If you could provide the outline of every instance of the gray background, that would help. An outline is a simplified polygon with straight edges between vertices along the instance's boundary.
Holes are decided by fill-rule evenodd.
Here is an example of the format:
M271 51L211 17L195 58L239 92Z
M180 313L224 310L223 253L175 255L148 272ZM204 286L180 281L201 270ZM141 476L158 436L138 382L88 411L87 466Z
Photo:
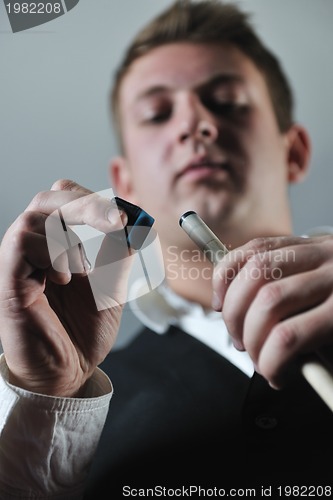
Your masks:
M8 226L27 205L36 192L48 189L55 180L62 177L71 178L93 190L102 190L109 187L107 169L110 159L117 151L107 107L107 97L114 70L127 43L140 27L156 13L169 4L170 0L81 0L73 10L51 22L24 32L12 34L3 2L0 3L0 158L1 174L0 197L0 238ZM333 225L331 188L333 177L331 161L333 106L332 102L333 74L332 52L333 46L333 0L244 0L236 3L253 13L254 24L266 42L282 60L296 95L296 118L309 129L312 139L313 153L312 168L305 182L292 188L290 193L294 220L294 233L300 234L315 226ZM138 326L127 305L118 342L119 347L134 333Z

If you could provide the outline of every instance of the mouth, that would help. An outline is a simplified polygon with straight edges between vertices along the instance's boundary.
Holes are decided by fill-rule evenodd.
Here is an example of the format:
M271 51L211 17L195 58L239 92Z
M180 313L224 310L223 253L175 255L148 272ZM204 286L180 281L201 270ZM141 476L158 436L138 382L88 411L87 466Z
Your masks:
M231 170L229 162L224 160L214 160L207 158L203 158L196 160L192 161L185 166L176 176L177 179L185 177L190 180L198 180L203 179L207 177L217 176L218 178L223 177L229 174Z

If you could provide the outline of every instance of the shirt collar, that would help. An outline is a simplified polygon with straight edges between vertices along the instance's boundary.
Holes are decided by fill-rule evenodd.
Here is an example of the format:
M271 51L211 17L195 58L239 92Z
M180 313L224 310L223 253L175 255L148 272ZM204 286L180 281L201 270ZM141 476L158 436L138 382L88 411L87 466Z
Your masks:
M187 300L177 294L169 287L165 281L156 288L148 293L146 293L146 284L144 279L135 281L131 288L131 295L132 299L129 303L131 309L133 313L144 325L160 334L165 333L171 324L178 324L183 317L192 314L201 316L221 319L220 313L213 311L208 311L200 305L196 303Z

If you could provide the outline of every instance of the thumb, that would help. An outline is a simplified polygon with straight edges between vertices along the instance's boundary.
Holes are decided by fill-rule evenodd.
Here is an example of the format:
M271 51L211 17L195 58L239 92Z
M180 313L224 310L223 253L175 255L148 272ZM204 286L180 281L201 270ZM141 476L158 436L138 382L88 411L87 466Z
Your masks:
M93 270L88 275L90 284L98 310L108 309L112 307L121 305L125 303L127 298L128 284L129 276L134 259L133 251L129 248L125 237L122 237L123 230L112 232L104 236L100 249L97 256Z

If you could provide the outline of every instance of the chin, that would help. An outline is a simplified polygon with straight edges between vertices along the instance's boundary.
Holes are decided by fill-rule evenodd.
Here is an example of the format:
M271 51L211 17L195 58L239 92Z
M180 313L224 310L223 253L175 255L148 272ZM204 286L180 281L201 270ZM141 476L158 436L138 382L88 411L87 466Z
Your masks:
M198 214L208 225L213 226L221 226L225 220L226 224L231 214L230 200L228 200L224 196L221 200L221 197L217 198L212 196L201 197L192 200L192 202L188 202L183 204L184 208L183 213L189 210L192 210L198 213Z

